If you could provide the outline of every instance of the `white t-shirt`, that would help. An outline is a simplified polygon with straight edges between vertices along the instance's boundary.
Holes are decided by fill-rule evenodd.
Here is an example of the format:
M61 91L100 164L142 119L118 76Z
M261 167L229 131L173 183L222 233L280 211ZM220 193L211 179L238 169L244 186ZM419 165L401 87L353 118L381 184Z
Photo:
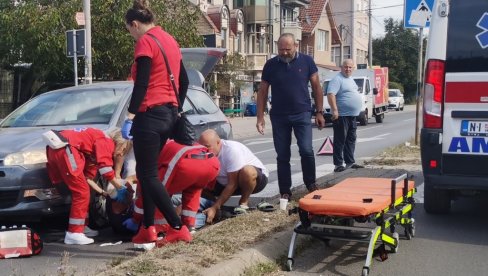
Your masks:
M234 172L238 171L247 165L251 165L261 169L264 175L269 176L269 172L263 164L246 146L239 142L226 140L221 139L222 148L218 156L221 165L219 173L217 177L217 182L224 186L228 184L228 173Z

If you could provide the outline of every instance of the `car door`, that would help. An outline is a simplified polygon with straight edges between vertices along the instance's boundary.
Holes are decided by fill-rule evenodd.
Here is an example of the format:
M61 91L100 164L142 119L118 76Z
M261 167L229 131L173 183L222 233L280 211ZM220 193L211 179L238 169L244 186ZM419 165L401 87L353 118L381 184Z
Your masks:
M228 139L232 138L231 126L227 118L212 100L208 94L202 89L189 89L187 95L187 100L184 105L184 110L188 116L187 117L194 126L198 138L201 133L207 129L213 129L218 133L221 138Z

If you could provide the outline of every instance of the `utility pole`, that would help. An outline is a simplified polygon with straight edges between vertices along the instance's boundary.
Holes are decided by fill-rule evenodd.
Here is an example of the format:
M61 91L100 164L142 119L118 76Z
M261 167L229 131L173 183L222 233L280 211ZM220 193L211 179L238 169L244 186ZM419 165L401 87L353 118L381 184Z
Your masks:
M273 0L269 0L269 7L268 11L269 23L269 43L270 57L272 53L273 55L273 48L274 44L273 37L273 21L272 14Z
M372 41L372 13L371 4L372 0L369 0L368 19L369 17L369 27L368 34L369 32L368 49L368 64L371 69L372 67L372 58L373 54Z
M344 25L340 24L339 26L340 38L340 61L339 66L342 66L344 58L344 47L343 49L344 44L343 33Z
M91 84L92 82L92 58L91 35L91 5L90 0L83 0L83 8L85 19L86 39L85 44L86 48L85 59L85 84Z

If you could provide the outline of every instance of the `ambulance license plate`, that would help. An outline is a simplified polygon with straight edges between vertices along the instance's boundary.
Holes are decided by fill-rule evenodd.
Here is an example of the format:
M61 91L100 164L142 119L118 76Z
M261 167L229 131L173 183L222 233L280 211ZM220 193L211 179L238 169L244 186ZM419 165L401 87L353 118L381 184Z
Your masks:
M488 121L476 121L462 120L461 127L461 135L464 136L488 136Z

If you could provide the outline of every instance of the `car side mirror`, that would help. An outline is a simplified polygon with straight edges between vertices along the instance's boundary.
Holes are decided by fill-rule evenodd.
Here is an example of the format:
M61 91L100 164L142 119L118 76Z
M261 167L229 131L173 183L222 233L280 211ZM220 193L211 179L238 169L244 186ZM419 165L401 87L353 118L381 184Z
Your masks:
M378 94L378 89L377 88L373 88L373 94L376 95Z

